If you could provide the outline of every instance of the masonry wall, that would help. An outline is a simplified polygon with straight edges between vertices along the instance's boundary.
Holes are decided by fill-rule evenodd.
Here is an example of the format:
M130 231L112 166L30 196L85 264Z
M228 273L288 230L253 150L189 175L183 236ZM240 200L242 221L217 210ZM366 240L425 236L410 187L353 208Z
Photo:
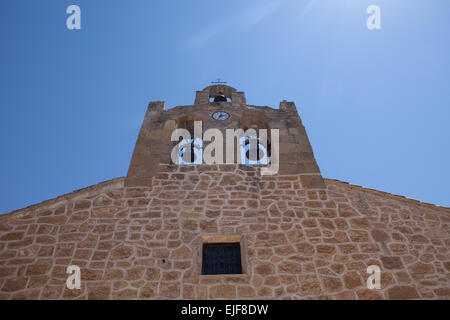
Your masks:
M305 189L300 175L261 176L254 166L172 166L160 166L149 187L125 187L123 178L104 183L34 206L0 216L0 299L285 299L450 299L450 279L449 234L450 210L332 180L325 180L326 189ZM200 274L202 241L242 241L244 275L204 276ZM382 290L367 290L366 285L366 267L374 264L380 266L382 273ZM81 269L82 290L70 290L65 287L68 265L78 265Z

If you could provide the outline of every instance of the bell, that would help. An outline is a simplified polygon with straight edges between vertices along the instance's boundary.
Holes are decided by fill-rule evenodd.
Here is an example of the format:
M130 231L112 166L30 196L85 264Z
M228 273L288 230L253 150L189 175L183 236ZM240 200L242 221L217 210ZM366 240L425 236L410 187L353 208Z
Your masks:
M219 93L219 94L215 96L214 101L215 102L220 102L225 101L226 103L227 99L223 93Z

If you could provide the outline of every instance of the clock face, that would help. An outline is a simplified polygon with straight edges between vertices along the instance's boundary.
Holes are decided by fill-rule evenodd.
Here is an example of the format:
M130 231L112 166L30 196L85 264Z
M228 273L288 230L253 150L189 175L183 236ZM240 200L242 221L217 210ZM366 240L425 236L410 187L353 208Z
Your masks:
M219 112L216 112L212 115L213 119L218 120L222 120L220 121L227 120L229 118L229 114L225 112L221 111L217 111Z

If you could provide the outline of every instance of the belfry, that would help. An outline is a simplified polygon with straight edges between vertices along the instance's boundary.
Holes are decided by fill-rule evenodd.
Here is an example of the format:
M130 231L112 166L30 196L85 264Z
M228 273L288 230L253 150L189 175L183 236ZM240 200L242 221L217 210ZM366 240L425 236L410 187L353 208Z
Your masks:
M126 176L104 182L22 209L0 215L0 299L449 299L450 295L448 275L450 271L449 248L450 209L322 177L304 126L294 103L282 101L277 108L247 104L245 93L221 82L196 92L194 104L167 108L162 101L150 102L140 129ZM68 270L79 270L79 286L67 286ZM379 286L367 285L372 270L378 270ZM218 156L222 151L225 161L205 161L205 155ZM261 172L276 163L278 169L267 176ZM214 152L208 147L216 141ZM228 139L227 132L234 134Z

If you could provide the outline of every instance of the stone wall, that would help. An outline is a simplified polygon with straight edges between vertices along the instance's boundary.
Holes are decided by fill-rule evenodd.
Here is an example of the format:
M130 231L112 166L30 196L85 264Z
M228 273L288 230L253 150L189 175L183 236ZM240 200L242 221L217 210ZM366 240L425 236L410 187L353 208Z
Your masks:
M153 177L158 171L159 164L173 163L170 156L173 148L177 143L171 140L172 131L177 128L189 129L182 126L183 123L188 122L201 121L203 132L212 128L220 130L225 138L227 129L266 129L269 137L272 128L279 130L279 174L310 174L309 181L309 187L324 187L323 180L314 156L310 142L294 103L285 101L280 102L279 109L275 109L265 106L246 105L245 94L236 92L233 88L225 86L211 86L197 93L197 97L194 105L174 107L166 110L164 101L150 102L139 133L125 182L125 186L149 186ZM230 96L234 97L231 102L209 102L208 97L211 97L211 90L222 90ZM230 115L228 119L223 121L213 120L212 115L218 111L226 111ZM225 156L226 144L226 138L223 142L223 153Z
M286 299L450 299L449 220L450 209L438 207L325 178L326 189L307 189L308 176L296 175L260 176L257 168L249 166L169 166L160 166L149 187L125 187L123 178L104 183L30 207L0 216L0 299ZM242 243L244 274L222 276L200 275L202 242L209 239L233 239ZM78 265L81 269L82 290L70 290L65 287L68 265ZM381 290L366 289L367 265L379 265L382 272Z

